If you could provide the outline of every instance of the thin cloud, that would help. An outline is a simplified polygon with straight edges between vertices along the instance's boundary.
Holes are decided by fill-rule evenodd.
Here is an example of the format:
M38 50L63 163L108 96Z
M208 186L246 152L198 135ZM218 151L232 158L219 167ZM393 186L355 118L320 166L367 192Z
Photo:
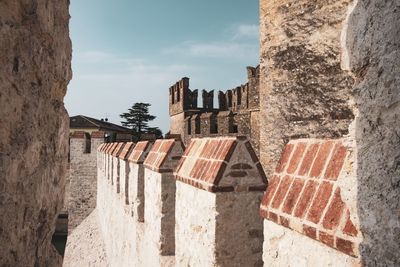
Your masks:
M222 42L202 43L198 43L190 41L178 46L168 48L164 50L164 53L171 54L178 54L186 56L196 57L213 58L224 58L239 59L239 60L252 58L257 54L258 48L258 44L247 43L231 42Z
M253 24L250 25L246 24L242 24L237 27L233 36L233 40L246 39L255 39L259 38L259 25Z

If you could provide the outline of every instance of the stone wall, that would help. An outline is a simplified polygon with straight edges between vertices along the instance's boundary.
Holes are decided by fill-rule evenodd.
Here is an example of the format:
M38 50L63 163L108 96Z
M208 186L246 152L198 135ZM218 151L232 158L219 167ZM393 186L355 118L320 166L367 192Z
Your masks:
M398 264L400 218L394 211L399 209L398 163L399 153L399 101L400 97L398 73L399 69L399 42L400 8L396 1L341 0L333 1L262 1L260 3L260 35L261 56L260 85L262 126L260 133L260 153L263 166L272 183L274 169L286 144L292 140L302 138L345 138L352 155L352 178L346 183L347 189L343 201L352 208L351 213L354 219L358 217L356 226L361 238L358 243L356 257L364 264L374 266L393 266ZM289 238L281 242L276 238L284 233L288 235L290 231L284 229L273 234L269 233L271 245L282 246L288 241L292 242L297 233L293 232ZM285 256L276 259L269 258L272 262L286 264ZM282 225L280 218L273 215L270 219ZM265 244L265 253L276 252ZM279 250L279 255L290 255L289 251ZM310 256L303 259L309 262L317 260ZM332 244L332 238L318 241ZM303 244L293 250L300 254ZM307 235L303 230L288 227ZM333 255L327 248L326 253Z
M348 126L354 118L354 111L351 101L351 91L354 81L353 76L341 69L341 44L340 39L343 26L351 0L319 1L302 0L298 1L290 0L278 1L260 0L260 99L261 121L262 127L260 133L260 157L268 176L272 173L284 146L289 140L308 137L325 138L340 137L348 133Z
M60 259L53 247L51 241L55 226L57 215L62 210L65 181L67 169L68 135L68 118L63 101L71 75L71 44L68 33L69 22L68 1L44 1L5 0L0 2L0 58L1 62L0 77L0 200L0 242L2 247L0 253L0 266L60 266Z
M356 141L357 165L357 194L358 210L360 221L360 227L364 237L360 247L360 252L365 266L400 266L400 219L399 215L400 205L400 112L400 1L377 1L357 0L349 10L349 15L345 25L342 41L342 66L354 77L353 96L358 112L351 129Z
M70 160L69 177L67 183L67 190L65 196L68 214L68 228L70 232L84 220L96 207L97 177L97 149L104 141L104 132L94 132L89 136L85 135L85 132L73 132L70 137Z
M104 240L108 263L112 266L185 266L189 263L193 266L201 266L213 264L217 266L262 266L262 219L258 214L261 195L266 186L266 178L248 140L231 137L224 138L193 139L184 154L182 143L178 140L171 139L157 140L151 148L148 142L140 142L131 149L126 149L128 144L122 145L120 151L127 151L125 156L119 155L120 164L107 164L115 161L116 155L110 147L117 148L119 144L105 144L100 147L98 158L98 186L97 209L101 235ZM134 189L129 191L127 202L123 190L117 191L116 176L119 172L121 184ZM126 171L114 171L118 166ZM138 207L144 206L144 211L139 211ZM137 170L144 167L144 174ZM200 239L204 242L193 242ZM139 215L144 212L144 218Z
M198 90L189 90L189 78L183 78L170 88L169 94L170 134L179 134L184 143L188 144L191 138L211 137L231 135L232 136L246 136L250 138L257 154L258 155L260 123L253 118L257 117L260 111L259 90L259 66L256 67L247 67L247 73L248 79L247 83L226 91L227 92L219 91L218 96L219 107L214 107L214 90L208 91L202 90L202 107L197 107Z

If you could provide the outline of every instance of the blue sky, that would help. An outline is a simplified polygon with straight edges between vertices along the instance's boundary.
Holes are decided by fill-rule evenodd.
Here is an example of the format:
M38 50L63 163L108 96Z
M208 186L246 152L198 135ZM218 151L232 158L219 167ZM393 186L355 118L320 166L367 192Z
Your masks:
M98 118L108 117L110 121L120 124L119 114L124 113L134 102L147 102L151 104L150 112L158 118L150 124L160 127L165 133L169 127L168 102L168 88L183 76L190 77L190 89L226 90L246 82L246 65L254 66L258 64L258 1L254 0L162 0L155 1L121 0L71 0L70 13L71 13L70 32L73 45L73 78L69 85L65 103L70 116L80 114Z

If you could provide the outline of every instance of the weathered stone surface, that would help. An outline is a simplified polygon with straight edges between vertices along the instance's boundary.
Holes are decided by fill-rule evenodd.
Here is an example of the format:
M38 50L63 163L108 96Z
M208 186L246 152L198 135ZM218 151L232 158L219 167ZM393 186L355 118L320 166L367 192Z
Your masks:
M400 234L400 144L400 5L400 1L380 1L360 0L356 2L346 25L347 30L343 40L343 53L342 66L352 72L356 81L353 92L358 114L352 129L356 139L357 151L357 199L361 228L364 238L360 248L362 260L366 266L400 266Z
M63 100L71 74L70 64L71 56L71 44L68 34L69 15L68 10L69 1L21 0L5 0L0 2L0 89L0 227L0 266L60 266L60 260L51 243L51 238L55 228L55 220L62 207L67 166L68 142L68 117L64 107Z
M91 138L90 146L91 147L90 151L85 151L87 139L81 138L77 138L71 137L70 142L70 166L66 194L66 201L69 217L68 227L70 232L77 226L95 209L96 203L97 181L96 177L97 175L97 148L104 142L104 138Z
M340 40L342 24L346 17L348 7L352 1L348 0L325 1L317 0L261 0L260 5L260 45L261 49L260 90L261 127L260 136L260 158L268 176L272 173L285 143L292 139L311 137L340 137L348 132L348 126L354 117L352 107L350 103L350 92L353 82L351 75L341 69L340 62L341 45Z

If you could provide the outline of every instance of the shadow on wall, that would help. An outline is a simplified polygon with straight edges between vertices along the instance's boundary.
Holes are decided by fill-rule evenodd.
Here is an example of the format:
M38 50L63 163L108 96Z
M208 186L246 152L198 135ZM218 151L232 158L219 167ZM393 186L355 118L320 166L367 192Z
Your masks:
M400 248L400 149L400 68L400 6L399 1L380 1L358 0L349 18L346 39L346 47L349 52L348 59L348 68L355 76L354 99L359 111L355 124L357 163L357 183L358 188L357 199L360 224L364 239L360 246L360 252L365 266L399 266L400 262L399 252Z

